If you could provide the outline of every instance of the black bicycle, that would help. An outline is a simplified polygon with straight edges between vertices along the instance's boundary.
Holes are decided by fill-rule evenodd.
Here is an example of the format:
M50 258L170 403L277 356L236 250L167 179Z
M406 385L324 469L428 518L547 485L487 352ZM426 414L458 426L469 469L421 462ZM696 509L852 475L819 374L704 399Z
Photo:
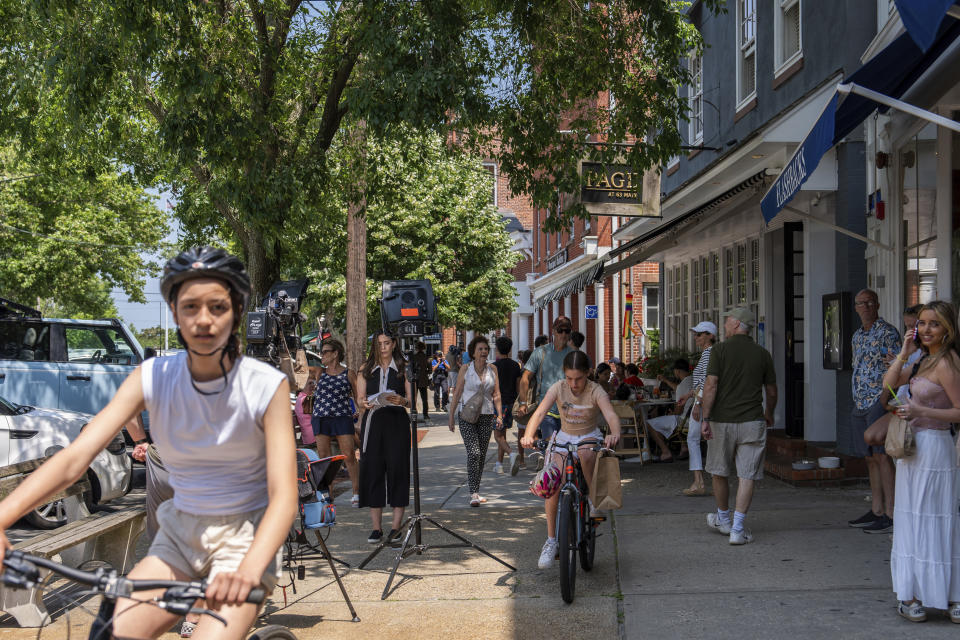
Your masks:
M604 517L591 518L587 490L587 485L578 456L573 455L578 449L587 448L594 452L611 451L603 446L603 442L589 437L577 443L558 444L543 440L538 440L535 445L547 455L548 444L553 450L564 451L565 462L564 469L565 481L559 492L556 533L558 545L561 594L564 601L569 604L574 600L575 594L578 555L580 565L584 571L590 571L594 564L597 527Z
M120 576L115 570L104 568L91 572L69 567L45 558L14 550L8 550L3 560L4 570L1 581L10 588L30 589L42 586L45 582L42 569L51 571L73 582L88 586L83 595L101 595L103 599L88 635L89 640L108 640L112 638L116 601L120 598L132 598L134 593L140 591L164 589L162 595L150 600L139 600L145 605L152 605L178 615L193 613L210 616L226 625L226 620L211 610L194 606L197 600L204 598L207 586L206 581L134 580ZM296 640L296 636L287 628L277 625L270 625L256 631L248 640ZM256 588L247 596L246 603L261 604L266 596L264 589Z

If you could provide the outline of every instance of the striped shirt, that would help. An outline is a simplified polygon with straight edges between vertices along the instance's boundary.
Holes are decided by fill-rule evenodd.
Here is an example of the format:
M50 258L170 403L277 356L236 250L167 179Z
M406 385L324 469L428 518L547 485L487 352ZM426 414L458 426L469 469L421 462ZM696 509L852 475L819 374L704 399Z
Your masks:
M702 389L705 382L707 369L712 346L707 348L703 351L699 360L692 374L694 390L698 390Z

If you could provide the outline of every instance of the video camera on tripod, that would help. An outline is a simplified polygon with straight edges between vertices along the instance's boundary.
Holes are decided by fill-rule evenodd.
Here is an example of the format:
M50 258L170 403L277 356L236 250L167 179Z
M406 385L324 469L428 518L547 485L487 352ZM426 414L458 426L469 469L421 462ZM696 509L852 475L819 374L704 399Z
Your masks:
M270 364L287 374L293 391L297 392L304 386L309 373L304 349L301 342L301 325L306 319L301 310L309 283L308 278L274 283L260 305L247 313L246 332L247 346L245 354Z

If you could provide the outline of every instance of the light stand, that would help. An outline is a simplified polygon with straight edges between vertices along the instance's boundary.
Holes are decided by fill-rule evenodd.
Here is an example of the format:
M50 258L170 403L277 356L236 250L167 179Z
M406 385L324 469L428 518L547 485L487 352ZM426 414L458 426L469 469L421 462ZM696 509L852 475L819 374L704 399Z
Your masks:
M406 526L406 531L380 600L385 600L390 592L390 588L402 561L412 555L420 555L432 548L472 548L500 563L513 572L516 568L478 545L429 516L425 515L421 512L418 447L418 419L415 411L411 419L411 447L414 493L414 509L401 526L402 531ZM460 541L456 543L427 545L422 541L422 526L423 520ZM374 559L392 541L384 539L357 567L361 570ZM417 323L399 323L397 335L416 337L424 335L422 332L415 334L409 332L418 330ZM413 360L413 380L417 375L416 360ZM411 544L411 536L415 538Z

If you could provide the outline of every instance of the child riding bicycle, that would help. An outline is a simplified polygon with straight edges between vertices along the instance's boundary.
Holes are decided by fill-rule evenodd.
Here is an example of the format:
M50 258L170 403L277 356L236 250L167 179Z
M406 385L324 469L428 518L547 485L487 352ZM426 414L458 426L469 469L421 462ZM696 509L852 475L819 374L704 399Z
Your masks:
M527 424L521 443L524 448L532 448L537 429L550 407L556 402L561 418L561 430L552 437L550 441L558 444L575 443L588 439L603 440L606 448L613 448L620 439L620 423L607 395L600 385L587 379L590 368L589 358L582 351L573 351L563 359L564 378L550 387ZM540 569L552 567L557 548L556 527L558 493L545 500L545 511L547 519L547 539L542 549L538 564ZM592 479L595 457L594 451L583 449L578 454L588 484ZM601 412L609 425L610 433L604 438L598 426ZM564 454L553 452L553 461L562 467Z
M244 602L252 588L262 586L268 594L276 584L281 562L279 551L297 511L296 465L287 376L268 365L240 355L237 331L250 294L250 281L240 260L219 249L205 247L186 250L165 264L160 290L171 307L185 351L178 355L148 359L130 374L109 404L89 422L75 441L31 474L12 494L0 503L0 529L5 530L21 516L82 476L94 457L130 419L147 409L151 416L151 435L168 472L175 496L157 509L159 529L147 555L128 575L134 579L181 580L208 578L207 605L226 621L226 628L214 618L203 617L192 637L243 638L257 617L258 605ZM137 606L137 600L122 599L118 602L113 632L116 638L159 638L180 616L151 606ZM0 531L0 557L11 545Z

